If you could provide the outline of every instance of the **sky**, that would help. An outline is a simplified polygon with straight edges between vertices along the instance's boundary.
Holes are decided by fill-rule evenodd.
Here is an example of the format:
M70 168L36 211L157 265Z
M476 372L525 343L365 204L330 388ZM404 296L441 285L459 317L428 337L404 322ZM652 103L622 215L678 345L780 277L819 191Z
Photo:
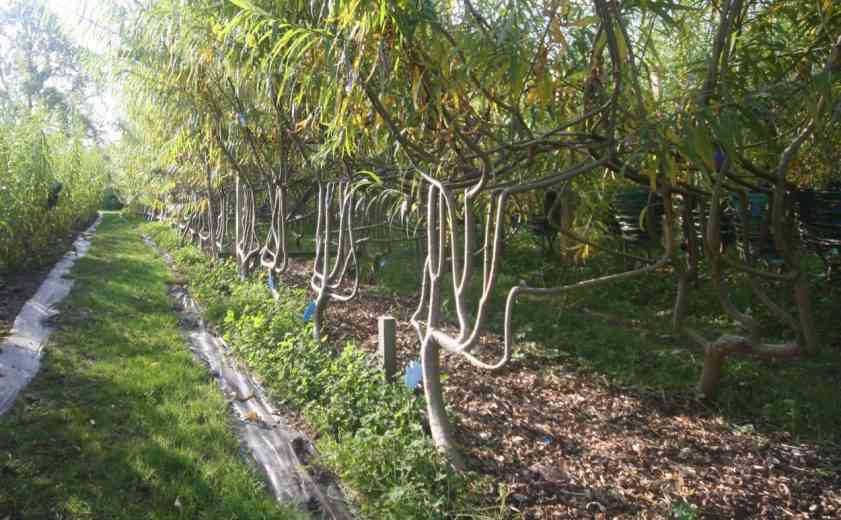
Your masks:
M107 50L108 45L111 41L106 31L97 28L94 21L100 19L103 13L103 7L108 4L102 1L90 0L46 0L47 6L59 16L68 32L75 38L77 42L93 50L100 52Z
M104 11L109 2L101 0L46 0L47 7L58 15L68 34L78 43L98 54L106 53L111 45L118 45L118 37L115 30L111 30L102 23ZM105 131L105 140L112 143L120 138L116 123L123 114L120 92L117 85L112 85L106 91L100 92L92 103L95 112L93 117L102 123ZM1 4L9 0L0 0Z

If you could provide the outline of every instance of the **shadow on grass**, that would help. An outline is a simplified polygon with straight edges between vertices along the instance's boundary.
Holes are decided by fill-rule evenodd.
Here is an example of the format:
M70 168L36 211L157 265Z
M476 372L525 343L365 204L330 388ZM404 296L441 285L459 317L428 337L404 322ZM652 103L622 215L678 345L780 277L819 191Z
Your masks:
M692 413L724 415L730 422L751 424L758 429L789 432L799 440L822 443L841 443L841 402L837 397L838 373L841 357L841 333L835 315L841 306L841 288L832 288L819 276L819 260L807 257L806 270L812 280L813 310L823 344L820 353L814 357L791 360L766 360L735 356L729 358L716 402L700 403L694 400L694 388L700 374L703 355L671 329L671 312L675 289L675 275L667 270L550 299L521 299L513 310L515 357L548 371L555 367L582 367L607 376L612 382L632 388L640 396L652 395L651 406L672 408L674 402L690 402ZM537 254L528 240L516 237L508 242L489 314L489 330L501 335L504 302L508 289L523 280L534 286L556 286L627 269L609 259L595 257L587 266L566 267ZM713 338L721 332L735 332L734 324L728 321L707 281L691 294L688 316L693 325ZM399 251L401 261L385 267L378 280L377 294L416 295L415 274L403 267L414 264L410 251ZM753 312L765 326L765 334L772 338L787 336L779 320L766 315L757 304ZM445 318L455 323L450 283L445 279L442 299ZM733 300L743 309L753 305L751 291L734 285ZM790 294L770 286L775 302L790 302ZM472 300L477 302L481 280L475 277L472 284ZM686 405L680 404L681 413L687 413Z
M296 515L277 506L253 470L243 461L224 398L204 368L195 363L184 343L167 293L168 271L127 224L112 214L100 226L89 255L79 261L72 275L77 281L56 322L59 328L48 345L42 371L22 393L10 414L0 418L0 518L291 518Z

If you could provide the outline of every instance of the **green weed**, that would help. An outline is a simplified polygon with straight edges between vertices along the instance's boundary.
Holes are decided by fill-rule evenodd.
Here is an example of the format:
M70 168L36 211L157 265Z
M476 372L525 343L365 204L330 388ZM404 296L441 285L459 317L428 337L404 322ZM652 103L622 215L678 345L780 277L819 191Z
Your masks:
M273 396L300 411L320 436L317 446L321 454L318 463L335 473L351 490L364 516L377 519L446 518L475 507L469 501L471 487L485 480L456 472L444 463L423 430L422 422L423 401L401 385L386 384L383 374L370 364L364 352L349 344L335 352L313 341L311 325L303 322L302 311L308 302L305 291L280 286L278 300L271 299L262 275L240 281L233 263L225 261L213 262L192 246L178 248L173 231L161 224L147 224L141 227L160 245L173 253L178 274L183 277L235 354L256 373Z

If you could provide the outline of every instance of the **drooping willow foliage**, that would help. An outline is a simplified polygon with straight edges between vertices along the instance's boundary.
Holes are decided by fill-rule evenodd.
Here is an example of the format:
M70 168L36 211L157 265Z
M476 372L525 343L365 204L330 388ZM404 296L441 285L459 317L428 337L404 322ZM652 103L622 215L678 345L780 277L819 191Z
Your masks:
M262 265L285 266L286 224L316 213L319 263L312 274L320 321L326 302L351 300L359 275L352 221L365 229L366 208L389 206L391 218L415 230L425 243L418 310L411 319L422 347L425 389L433 438L455 463L458 456L444 408L438 367L441 348L489 370L506 365L513 347L510 314L519 295L549 296L671 266L677 289L673 326L705 353L699 390L713 394L725 357L738 353L782 358L812 352L818 347L799 259L801 253L792 194L801 186L823 187L841 179L838 160L841 15L831 2L733 0L657 2L637 0L292 1L268 0L192 1L156 0L130 14L122 61L131 103L133 141L126 142L126 191L152 214L176 221L188 236L218 236L209 252L236 255L243 276ZM567 287L512 287L506 310L505 352L500 360L485 360L479 346L502 257L500 243L511 223L541 212L567 239L599 248L600 228L593 220L607 211L608 195L634 187L647 189L662 202L662 217L649 219L660 227L661 253L633 269ZM769 270L722 244L722 206L732 200L746 201L749 193L762 193L769 199L767 225L783 271ZM719 335L686 327L685 313L703 257L722 308L744 333ZM791 339L774 345L763 340L756 320L731 302L727 272L745 274L757 299L791 329ZM459 330L445 332L441 310L445 283L451 286ZM784 284L791 289L793 312L771 300L763 284ZM470 300L467 288L474 277L482 279L478 301ZM545 190L558 190L551 207L536 207ZM351 269L350 287L341 288L346 268ZM235 233L226 241L220 229Z

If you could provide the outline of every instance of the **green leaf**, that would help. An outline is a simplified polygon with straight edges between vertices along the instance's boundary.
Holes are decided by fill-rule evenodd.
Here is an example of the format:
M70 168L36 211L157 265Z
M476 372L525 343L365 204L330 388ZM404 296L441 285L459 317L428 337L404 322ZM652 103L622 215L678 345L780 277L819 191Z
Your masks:
M244 10L259 14L268 17L273 17L270 13L255 5L252 1L248 0L229 0L231 3Z
M361 175L368 178L373 184L378 186L382 186L383 184L382 178L372 171L366 170L357 172Z
M581 28L590 26L596 24L600 20L598 16L595 15L591 16L586 16L573 21L568 24L568 26L573 27L577 27Z

